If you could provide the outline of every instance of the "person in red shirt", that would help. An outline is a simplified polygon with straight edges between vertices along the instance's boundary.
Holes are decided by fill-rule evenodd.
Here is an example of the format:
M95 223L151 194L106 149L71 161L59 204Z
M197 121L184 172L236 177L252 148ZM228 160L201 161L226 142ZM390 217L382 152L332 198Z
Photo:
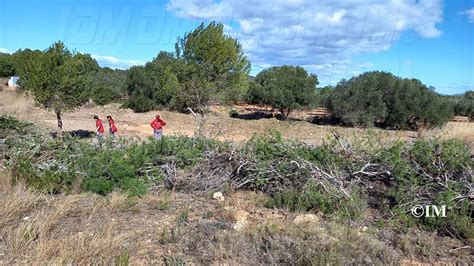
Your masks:
M150 124L153 129L153 134L155 139L159 139L162 137L163 133L163 128L166 124L166 122L165 121L161 119L159 115L156 115L155 119L153 121L152 120Z
M109 116L111 115L107 116L107 119L109 123L109 135L111 139L112 137L112 140L115 136L115 134L118 130L115 124L115 122L111 116Z
M101 120L96 114L94 117L94 118L96 122L96 134L98 139L100 143L102 143L104 139L104 127Z

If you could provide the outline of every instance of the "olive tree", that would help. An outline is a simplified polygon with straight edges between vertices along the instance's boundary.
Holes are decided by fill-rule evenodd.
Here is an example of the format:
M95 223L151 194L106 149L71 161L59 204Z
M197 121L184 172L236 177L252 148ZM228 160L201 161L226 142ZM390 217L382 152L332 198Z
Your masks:
M250 102L255 103L267 104L280 111L283 117L286 118L292 110L298 109L310 106L316 100L316 87L318 83L317 75L312 74L308 74L304 68L296 66L283 65L285 66L272 67L264 70L257 75L253 84L251 84L247 97Z
M433 90L435 88L429 88L417 79L404 79L397 77L390 73L375 71L365 73L347 80L342 80L332 92L330 97L329 106L334 115L340 118L346 123L356 126L368 126L377 125L388 128L401 129L414 129L438 126L442 125L449 120L453 113L452 106Z

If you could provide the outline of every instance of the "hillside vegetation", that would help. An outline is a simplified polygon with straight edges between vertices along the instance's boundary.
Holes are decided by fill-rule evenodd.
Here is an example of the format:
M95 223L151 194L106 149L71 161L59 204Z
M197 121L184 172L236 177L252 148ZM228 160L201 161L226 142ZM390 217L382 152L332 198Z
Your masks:
M303 67L287 65L271 67L263 70L254 78L249 76L251 62L246 57L238 41L224 33L224 25L213 22L200 25L177 40L174 51L160 51L154 59L142 66L134 66L127 70L115 70L100 67L90 55L71 51L59 40L44 51L24 49L11 54L0 54L0 76L20 75L20 89L31 93L37 104L56 114L59 130L63 124L62 117L64 113L72 111L90 100L100 105L117 102L137 112L165 109L173 111L207 113L210 105L230 105L238 101L271 106L282 114L279 118L285 120L293 110L328 107L333 115L328 122L356 127L367 127L376 126L388 129L414 130L441 127L455 115L472 117L474 102L471 90L461 95L446 96L438 94L434 88L415 78L410 79L398 77L388 72L372 71L341 81L334 87L319 87L317 73L308 73Z
M237 145L204 138L166 137L158 141L149 140L141 142L126 140L101 146L69 136L57 140L33 130L26 130L29 125L9 117L2 117L0 131L9 146L5 163L11 174L11 182L51 195L70 195L90 192L109 197L123 192L123 211L137 211L148 208L138 204L152 195L156 197L177 193L184 199L193 194L209 202L214 192L222 192L226 198L239 193L259 193L258 209L273 209L291 216L301 213L312 213L329 222L329 230L342 230L347 226L352 233L344 236L336 231L328 233L334 237L355 237L339 241L352 245L333 244L317 237L319 231L291 225L284 230L279 228L285 219L272 226L265 222L255 227L247 227L247 222L236 227L245 232L228 235L220 231L229 225L223 213L211 211L206 221L190 219L190 210L178 214L175 226L164 230L162 234L171 234L158 241L165 246L171 242L178 245L180 251L169 258L204 263L209 261L184 248L199 235L214 235L211 251L227 237L233 237L236 250L229 249L225 260L236 262L243 261L243 252L251 252L249 248L254 245L265 251L262 255L250 255L248 263L296 262L306 263L318 261L333 262L354 262L369 261L383 263L398 261L409 255L401 249L397 255L388 255L386 239L375 240L388 231L403 235L413 230L433 232L469 243L473 240L470 199L473 164L469 152L460 141L452 140L419 140L411 144L397 142L387 146L378 145L376 140L368 144L349 143L337 136L330 142L321 146L310 146L296 141L284 140L278 132L272 131L263 136L256 136L247 142ZM3 222L11 226L19 226L3 233L8 245L19 255L49 238L42 235L62 224L58 222L68 215L63 213L43 230L37 219L20 224L14 223L21 213L31 211L37 203L32 202L25 210L17 209ZM409 213L413 206L426 204L446 205L448 217L416 218ZM12 244L11 232L25 230L28 222L33 234L43 232L37 237L32 237L22 243ZM364 225L372 232L366 237L373 238L364 246L369 251L364 255L353 244L367 236L356 233ZM122 245L122 253L98 253L96 259L116 259L131 256ZM174 205L173 200L167 198L155 201L159 209ZM327 253L318 254L308 251L318 246L327 249ZM97 233L108 238L116 233L105 230ZM80 262L70 250L65 258ZM221 253L213 253L213 260L223 258ZM240 241L249 241L246 248L239 246ZM194 239L182 238L192 232ZM287 251L284 245L297 245ZM308 233L312 240L300 238ZM411 250L413 244L405 244L407 250ZM204 215L208 210L202 209L198 215ZM13 194L2 200L11 200ZM34 193L36 199L44 197ZM166 261L167 255L160 258ZM71 211L77 207L68 207ZM46 256L55 256L53 252Z

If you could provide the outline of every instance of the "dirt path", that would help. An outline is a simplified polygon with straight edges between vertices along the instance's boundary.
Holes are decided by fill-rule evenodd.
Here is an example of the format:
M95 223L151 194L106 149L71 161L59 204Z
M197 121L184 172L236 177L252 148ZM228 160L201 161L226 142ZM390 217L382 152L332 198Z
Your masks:
M228 117L228 108L222 107L213 107L211 112L207 117L205 131L206 135L221 140L240 142L249 139L255 134L262 134L273 128L281 132L285 138L297 139L310 144L319 144L331 137L334 131L347 138L357 138L362 141L369 141L374 138L390 141L401 139L406 140L412 140L417 137L417 132L407 131L393 131L377 129L368 129L348 128L333 126L324 126L312 124L305 121L281 121L274 118L265 118L257 120L248 120ZM149 123L158 112L167 123L164 134L171 135L178 135L193 136L197 125L194 115L165 111L156 111L145 113L135 113L129 109L121 109L119 104L112 104L104 106L95 106L91 104L77 109L73 112L64 114L63 118L64 130L69 131L81 130L94 131L95 124L92 117L96 114L104 120L107 115L112 115L119 129L119 135L130 137L143 138L151 136L152 132ZM54 114L35 106L31 97L11 91L0 91L0 115L7 114L32 122L52 131L56 131L56 119ZM450 122L444 129L431 131L428 134L462 139L466 143L474 148L474 123L456 123Z

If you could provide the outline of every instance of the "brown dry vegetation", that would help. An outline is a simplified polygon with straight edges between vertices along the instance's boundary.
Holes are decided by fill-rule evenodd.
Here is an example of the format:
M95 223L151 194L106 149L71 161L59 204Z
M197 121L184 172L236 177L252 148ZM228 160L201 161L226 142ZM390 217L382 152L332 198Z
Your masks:
M93 263L126 265L131 264L180 264L184 263L201 264L321 264L361 263L372 264L427 262L471 264L474 257L467 248L455 249L464 246L462 242L453 239L415 230L399 235L375 228L363 229L361 225L343 225L333 221L323 219L320 215L299 216L284 210L273 210L262 207L266 196L252 192L237 192L228 194L223 202L211 199L211 195L161 191L138 198L131 198L119 193L113 193L107 197L89 194L49 196L18 186L0 191L0 264L24 263L28 264L65 263L89 264Z

